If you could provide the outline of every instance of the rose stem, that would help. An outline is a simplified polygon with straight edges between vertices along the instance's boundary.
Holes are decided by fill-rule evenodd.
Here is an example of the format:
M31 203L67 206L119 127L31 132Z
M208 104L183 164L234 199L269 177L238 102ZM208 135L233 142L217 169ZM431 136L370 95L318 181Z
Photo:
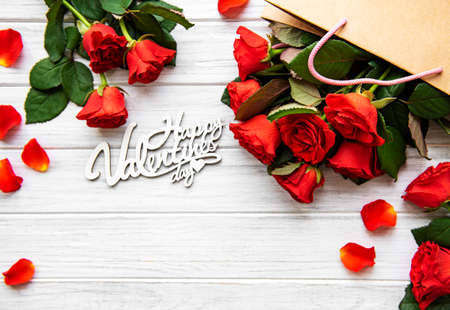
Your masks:
M77 18L84 24L88 27L90 28L92 26L90 22L77 10L68 2L66 0L62 0L62 2Z
M98 74L100 75L101 81L101 86L103 87L108 86L108 82L105 74L103 73Z
M132 38L127 30L126 26L122 17L119 21L119 24L123 34L127 40L129 42L131 42L135 40Z
M388 67L383 73L380 77L379 80L384 80L390 72L392 69L392 65L389 65ZM380 85L375 84L369 89L369 93L370 92L373 94L378 87Z

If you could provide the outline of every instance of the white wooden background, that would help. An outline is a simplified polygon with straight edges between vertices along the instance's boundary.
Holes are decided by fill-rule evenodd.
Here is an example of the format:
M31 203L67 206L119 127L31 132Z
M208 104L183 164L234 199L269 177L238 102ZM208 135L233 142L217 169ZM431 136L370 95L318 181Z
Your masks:
M22 125L11 133L6 141L0 141L0 158L9 157L18 175L25 177L22 190L10 195L0 194L0 270L4 271L19 258L26 257L35 263L37 271L32 283L16 289L0 284L0 310L154 309L396 309L408 280L409 264L416 247L409 230L427 223L432 215L426 215L400 198L407 184L428 166L450 159L449 138L433 124L428 139L432 161L421 160L414 149L408 149L408 164L402 169L397 184L385 176L360 186L354 185L327 169L325 186L316 192L315 202L309 206L296 203L267 175L263 166L237 144L227 130L224 134L219 152L224 156L221 165L207 167L196 178L194 186L188 190L180 184L171 185L168 178L131 180L111 189L103 181L89 182L83 176L84 165L93 147L107 139L117 152L125 127L115 130L88 129L84 123L74 118L79 108L71 104L56 120L40 125ZM264 35L268 31L267 24L258 18L264 4L262 0L253 0L238 20L227 21L220 18L214 0L170 1L185 8L185 13L197 25L188 32L179 27L174 31L179 44L178 67L164 71L160 79L150 86L128 87L125 71L109 74L110 81L125 86L130 95L126 98L130 120L139 123L137 134L159 127L163 115L186 111L185 124L220 117L232 121L233 113L219 101L224 86L238 74L231 50L236 28L242 24ZM14 68L0 68L0 104L11 104L24 114L23 104L28 88L28 73L34 63L45 56L43 38L46 7L41 0L1 1L0 29L13 28L21 32L25 45L21 59ZM362 205L381 197L394 205L398 213L398 227L374 233L365 230L359 214ZM339 248L349 241L376 247L376 266L357 274L346 271L339 259ZM48 151L52 165L45 175L35 172L21 164L20 155L23 145L35 136Z

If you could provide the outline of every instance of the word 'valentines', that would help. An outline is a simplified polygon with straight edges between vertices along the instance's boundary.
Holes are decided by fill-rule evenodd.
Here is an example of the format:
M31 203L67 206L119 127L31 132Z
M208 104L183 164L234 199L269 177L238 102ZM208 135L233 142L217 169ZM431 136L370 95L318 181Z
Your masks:
M136 141L135 152L132 157L128 153L132 135L137 123L131 123L124 134L116 167L113 174L111 170L111 152L109 144L105 142L100 143L94 150L90 157L86 167L85 175L88 180L95 180L101 175L101 171L94 166L102 152L104 156L104 172L106 183L110 186L116 185L119 181L141 176L152 178L172 173L171 178L172 183L184 180L184 185L189 188L193 183L195 175L201 171L205 166L215 164L221 161L221 156L215 153L218 147L217 142L221 136L224 123L219 119L210 121L203 125L197 125L185 128L181 126L184 113L180 113L173 122L169 116L163 120L164 126L155 130L148 134L139 136ZM169 140L173 142L173 146L158 150L164 147Z

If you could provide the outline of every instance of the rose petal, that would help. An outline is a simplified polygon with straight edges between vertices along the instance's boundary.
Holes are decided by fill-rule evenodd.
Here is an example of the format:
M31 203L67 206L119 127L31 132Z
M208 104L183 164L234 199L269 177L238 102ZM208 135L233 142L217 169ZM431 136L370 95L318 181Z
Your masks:
M8 159L2 159L4 160L0 160L0 190L5 193L8 193L16 191L20 188L23 181L24 180L20 177L16 176Z
M375 263L374 261L375 257L375 251L374 247L366 248L355 243L348 243L340 249L340 258L345 267L350 270L355 272L359 272L361 270L365 267L372 267Z
M9 105L1 105L0 108L0 140L2 140L11 128L20 124L22 120L22 119L21 115L17 112L13 106Z
M239 13L239 9L242 9L248 2L248 0L219 0L218 3L218 9L219 13L226 16L227 17L233 17Z
M20 33L12 29L8 29L4 30L0 30L0 65L5 67L9 67L13 65L16 61L20 55L23 47L22 39Z
M46 172L49 166L49 160L48 156L46 152L39 144L35 138L33 138L25 145L21 156L24 163L28 166L40 172Z
M373 231L382 226L395 227L397 219L397 214L393 206L388 203L384 200L380 199L367 204L362 208L361 212L361 216L365 226L369 231Z
M9 270L3 273L4 277L4 281L6 285L18 285L23 284L29 282L33 278L35 271L35 267L31 261L27 259L22 258L13 265L11 266Z

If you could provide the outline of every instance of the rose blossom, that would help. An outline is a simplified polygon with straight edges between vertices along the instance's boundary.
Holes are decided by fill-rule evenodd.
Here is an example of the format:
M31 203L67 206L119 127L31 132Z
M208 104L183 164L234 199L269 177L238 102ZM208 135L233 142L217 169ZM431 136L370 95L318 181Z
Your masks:
M231 82L227 85L227 89L230 97L230 106L236 115L238 109L242 104L257 91L261 88L259 84L256 80L250 79L243 82Z

